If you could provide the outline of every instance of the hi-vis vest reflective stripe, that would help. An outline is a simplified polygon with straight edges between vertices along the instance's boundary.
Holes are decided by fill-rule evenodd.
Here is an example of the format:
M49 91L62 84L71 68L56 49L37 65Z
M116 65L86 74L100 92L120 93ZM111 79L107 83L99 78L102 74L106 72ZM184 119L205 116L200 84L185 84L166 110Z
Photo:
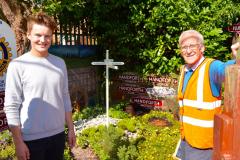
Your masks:
M215 98L212 94L210 83L209 69L210 65L213 60L207 58L202 62L194 72L189 80L185 91L183 95L182 90L184 79L184 66L182 69L178 89L178 99L180 108L179 113L180 113L181 131L181 135L191 146L202 149L209 148L213 148L213 126L214 114L221 112L221 96Z

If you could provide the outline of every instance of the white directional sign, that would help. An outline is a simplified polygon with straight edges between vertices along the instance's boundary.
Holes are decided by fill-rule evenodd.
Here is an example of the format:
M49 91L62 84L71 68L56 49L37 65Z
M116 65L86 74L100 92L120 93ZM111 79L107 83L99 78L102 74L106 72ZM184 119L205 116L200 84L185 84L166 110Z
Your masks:
M104 59L104 62L93 62L90 64L95 65L105 65L106 67L106 112L107 120L106 124L108 128L109 125L109 68L116 69L118 69L118 66L116 65L124 65L124 62L114 62L113 59L109 59L109 50L106 50L106 59Z

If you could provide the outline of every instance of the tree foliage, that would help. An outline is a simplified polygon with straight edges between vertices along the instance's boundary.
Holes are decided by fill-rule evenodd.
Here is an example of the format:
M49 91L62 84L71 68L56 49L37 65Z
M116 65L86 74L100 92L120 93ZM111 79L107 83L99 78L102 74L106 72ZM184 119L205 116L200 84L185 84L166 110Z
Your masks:
M23 54L27 45L26 30L26 18L31 12L31 6L33 6L31 2L31 1L12 0L10 1L4 0L0 0L0 6L1 12L0 16L8 23L14 32L15 33L17 50L17 54L19 55Z
M226 60L230 58L230 54L231 37L233 34L225 30L225 28L237 22L240 14L240 5L232 0L187 0L189 1L183 0L141 0L86 0L80 7L73 17L79 17L87 19L89 26L90 24L98 38L98 44L102 46L106 49L110 49L113 58L123 60L126 64L128 71L130 66L130 68L145 73L163 74L177 71L179 67L183 62L180 56L178 46L178 38L182 31L189 29L193 29L197 30L203 34L205 39L206 50L205 55L222 60ZM74 11L69 9L68 11Z
M203 34L205 39L206 50L205 55L224 60L229 59L229 48L230 45L229 40L232 34L224 30L228 26L237 22L239 14L239 5L234 3L230 0L219 0L215 1L209 0L181 0L177 1L173 0L147 0L131 6L131 21L137 31L135 38L135 43L140 43L142 47L139 53L140 58L145 62L145 68L143 68L143 72L164 73L174 72L178 68L182 61L179 55L178 44L178 38L182 31L190 29L194 29L197 30Z
M190 29L196 29L204 35L206 48L205 55L222 60L230 59L230 52L231 38L233 34L227 31L226 27L238 22L240 14L240 4L232 0L153 0L64 0L33 0L29 1L33 6L34 10L43 10L55 16L61 23L72 24L84 21L82 24L92 26L85 32L94 32L97 37L99 45L104 49L110 49L111 58L121 60L125 62L125 68L145 73L165 74L166 73L177 72L179 67L184 62L180 56L178 46L178 38L182 31ZM26 0L22 0L22 3L26 3Z

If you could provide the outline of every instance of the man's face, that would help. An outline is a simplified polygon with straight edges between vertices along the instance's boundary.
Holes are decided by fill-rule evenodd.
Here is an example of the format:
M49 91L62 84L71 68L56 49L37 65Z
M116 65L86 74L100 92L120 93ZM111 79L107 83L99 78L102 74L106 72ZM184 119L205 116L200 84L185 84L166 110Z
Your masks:
M184 59L186 64L189 66L187 67L192 67L194 65L202 58L204 50L205 49L203 45L198 42L196 38L191 38L193 37L189 38L188 38L182 41L181 46L180 44L181 55Z
M31 42L31 52L34 54L40 55L44 56L48 54L48 50L51 44L52 36L52 30L46 26L45 25L35 24L34 24L31 31L28 34L28 38Z

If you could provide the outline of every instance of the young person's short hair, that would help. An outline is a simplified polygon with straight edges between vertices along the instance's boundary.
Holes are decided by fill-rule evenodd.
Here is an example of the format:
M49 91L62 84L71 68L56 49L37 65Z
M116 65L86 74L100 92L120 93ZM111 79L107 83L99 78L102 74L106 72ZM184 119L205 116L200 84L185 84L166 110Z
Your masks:
M38 12L38 13L31 15L28 20L27 25L27 32L29 33L31 31L34 24L38 24L45 25L51 29L53 32L57 27L57 25L55 19L52 17L43 12Z

